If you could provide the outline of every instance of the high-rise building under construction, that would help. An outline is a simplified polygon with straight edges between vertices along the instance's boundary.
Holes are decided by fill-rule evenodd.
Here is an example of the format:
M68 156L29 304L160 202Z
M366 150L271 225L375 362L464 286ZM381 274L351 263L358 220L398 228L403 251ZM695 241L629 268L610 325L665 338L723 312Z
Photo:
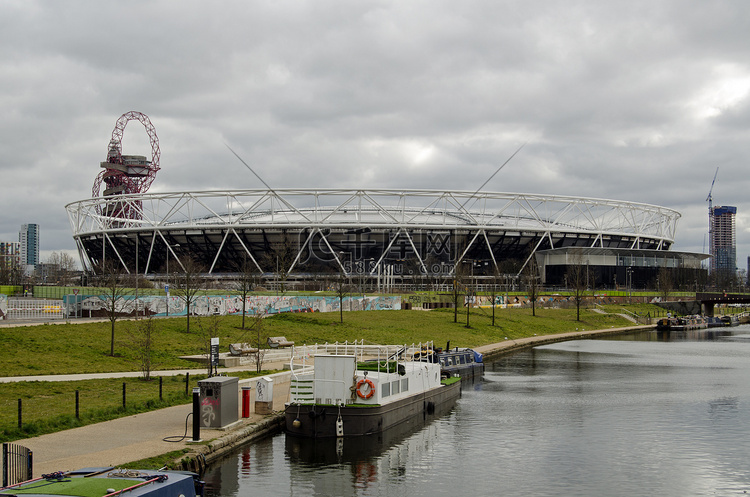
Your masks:
M737 210L735 206L718 206L712 208L710 218L710 236L711 264L711 272L720 271L736 272L736 249L735 218Z

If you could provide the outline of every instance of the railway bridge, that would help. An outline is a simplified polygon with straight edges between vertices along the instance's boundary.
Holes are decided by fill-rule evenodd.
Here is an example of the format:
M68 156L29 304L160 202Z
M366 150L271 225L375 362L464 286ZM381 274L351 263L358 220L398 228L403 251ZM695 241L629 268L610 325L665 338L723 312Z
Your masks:
M706 316L714 316L714 308L716 304L750 304L750 294L735 294L724 292L714 292L712 293L696 293L696 300L701 304L701 313Z

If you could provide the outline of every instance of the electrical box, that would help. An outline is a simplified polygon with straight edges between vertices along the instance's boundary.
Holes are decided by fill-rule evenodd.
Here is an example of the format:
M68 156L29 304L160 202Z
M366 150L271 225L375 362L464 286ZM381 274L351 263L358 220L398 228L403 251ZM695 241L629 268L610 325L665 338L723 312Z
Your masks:
M259 378L256 383L256 392L255 413L264 415L273 413L273 378L266 376L265 377Z
M209 428L221 428L238 421L239 402L238 383L239 379L236 377L214 377L198 381L199 395L199 399L201 410L201 426Z

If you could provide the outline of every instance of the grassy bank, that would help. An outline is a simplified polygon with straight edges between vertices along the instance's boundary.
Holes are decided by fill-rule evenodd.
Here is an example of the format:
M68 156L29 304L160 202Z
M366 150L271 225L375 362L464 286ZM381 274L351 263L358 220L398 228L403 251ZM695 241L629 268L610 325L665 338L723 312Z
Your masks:
M459 313L457 324L450 309L426 311L345 312L343 324L338 313L282 314L263 320L263 336L285 336L299 345L363 339L371 343L412 343L432 340L443 347L449 340L452 346L475 346L536 335L556 334L581 329L599 329L628 326L632 323L615 314L602 314L582 310L582 321L576 321L575 309L538 309L535 317L527 309L497 309L493 327L491 309L471 310L467 327L465 310ZM90 380L73 382L47 382L31 381L3 384L0 390L0 441L8 441L70 428L149 410L186 403L184 375L163 379L162 400L159 399L159 380L144 381L137 379ZM110 357L110 331L109 322L0 328L0 338L5 348L0 360L3 376L17 376L95 372L139 371L139 363L128 334L138 325L132 321L118 321L117 340L115 357ZM191 318L191 334L185 332L185 317L155 320L154 347L154 369L196 368L196 363L183 360L178 356L202 353L207 329L215 329L224 352L230 343L251 340L256 333L240 329L241 317ZM75 417L75 390L79 390L80 420ZM18 398L22 401L22 429L18 428ZM126 406L122 406L122 383L126 382ZM191 375L188 392L200 377Z

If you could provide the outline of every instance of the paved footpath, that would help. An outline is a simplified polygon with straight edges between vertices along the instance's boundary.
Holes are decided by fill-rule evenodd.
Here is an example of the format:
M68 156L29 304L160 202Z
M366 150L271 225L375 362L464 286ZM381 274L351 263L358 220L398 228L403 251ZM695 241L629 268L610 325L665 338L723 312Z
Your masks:
M32 450L34 459L34 475L97 466L115 466L145 458L157 456L191 446L192 432L192 417L188 422L187 417L192 411L192 404L186 404L55 433L21 440L15 442ZM489 357L517 349L551 342L584 338L594 338L599 335L654 328L652 326L634 326L625 328L576 332L504 341L474 348ZM201 428L201 439L206 440L215 439L262 421L269 416L251 413L250 417L239 421L226 430ZM289 371L274 374L274 391L273 408L275 412L282 412L289 395ZM60 375L67 381L101 375ZM163 439L170 437L179 438L186 434L186 420L188 425L186 438L178 442L168 442ZM26 381L22 378L0 378L0 382L15 381ZM32 377L36 381L53 381L47 377ZM241 368L225 368L220 371L231 375L231 371ZM112 373L108 377L123 377L124 373ZM240 386L245 385L253 380L241 380ZM174 371L169 374L184 374L186 371ZM206 370L189 370L196 373ZM254 387L251 396L254 402ZM251 411L255 405L251 401Z
M35 476L58 471L65 471L88 467L115 466L142 459L160 455L192 446L192 415L192 404L185 404L63 431L20 440L13 442L33 450L33 470ZM254 384L257 378L240 380L240 386L252 385L249 418L241 418L241 401L238 410L238 422L223 429L200 428L200 436L203 441L216 439L230 432L242 430L260 422L269 416L254 413L255 388ZM273 393L273 412L282 412L289 395L289 371L268 375L274 378ZM86 379L93 375L60 375L70 380ZM225 368L220 371L231 376L231 371L241 368ZM205 373L205 370L188 370L194 374ZM45 377L34 377L40 381L50 381ZM0 382L6 382L14 378L0 378ZM122 377L122 374L113 373L110 377ZM175 371L177 375L186 371ZM164 441L168 437L174 441ZM24 381L16 377L15 381Z

